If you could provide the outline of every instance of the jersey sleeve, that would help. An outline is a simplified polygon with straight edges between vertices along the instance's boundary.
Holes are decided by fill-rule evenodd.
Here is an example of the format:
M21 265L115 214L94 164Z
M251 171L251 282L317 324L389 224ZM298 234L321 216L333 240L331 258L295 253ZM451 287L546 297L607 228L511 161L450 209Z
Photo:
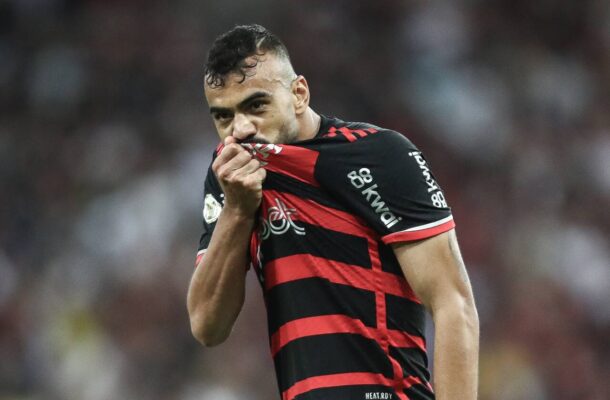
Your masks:
M209 244L218 218L222 209L224 202L224 196L210 164L204 184L204 197L202 214L203 222L203 228L199 243L195 265L198 265Z
M410 140L397 132L384 130L366 136L354 141L346 142L330 146L321 153L316 170L316 177L323 187L344 204L352 212L363 219L380 235L383 242L387 244L398 242L419 240L434 236L454 228L455 224L444 194L423 155Z

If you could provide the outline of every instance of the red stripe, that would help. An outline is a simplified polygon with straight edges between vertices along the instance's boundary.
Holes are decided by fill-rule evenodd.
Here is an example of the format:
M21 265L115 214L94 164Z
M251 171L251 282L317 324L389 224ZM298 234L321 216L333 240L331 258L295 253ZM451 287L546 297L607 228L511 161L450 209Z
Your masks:
M258 227L256 227L253 232L250 239L250 250L249 254L250 258L250 264L254 269L255 271L259 272L261 269L259 254L260 246L260 238L258 233L259 231Z
M394 380L392 385L396 393L402 393L403 385L402 380L403 374L402 367L399 362L389 355L389 340L390 336L387 327L387 310L385 294L380 288L385 287L385 282L379 274L376 274L375 286L378 288L375 293L376 297L376 326L380 334L377 339L378 343L386 354L392 366ZM373 271L382 271L381 261L379 257L377 241L369 240L369 254L371 261Z
M376 129L372 128L368 128L366 129L369 133L374 134L372 133L377 133L378 131Z
M421 337L414 335L409 334L405 332L397 330L387 330L389 344L394 347L403 348L412 348L416 347L425 352L426 350L425 339ZM402 370L399 374L402 375Z
M299 319L288 322L281 326L271 337L271 353L273 357L286 345L292 341L300 338L317 335L347 333L348 334L358 334L364 337L378 341L379 337L378 331L374 328L366 327L359 319L355 319L345 315L337 314L332 315L328 315L309 317Z
M382 237L382 239L385 244L389 244L398 242L419 240L431 237L453 229L455 227L455 223L453 219L442 224L431 228L414 231L406 231L396 232Z
M353 142L357 140L356 136L353 135L351 131L347 128L346 127L342 127L338 130L351 142Z
M422 382L420 378L416 376L408 376L403 379L403 390L409 389L412 386L418 384L422 384ZM431 385L427 382L426 381L426 386L432 391ZM405 400L409 398L405 396Z
M394 376L393 385L394 391L397 393L403 393L404 388L404 384L403 373L402 367L399 362L388 354L389 359L392 367Z
M204 255L204 253L200 253L202 254L198 254L196 258L195 264L195 268L199 265Z
M221 141L221 144L220 142L216 148L216 153L219 154L220 154L220 153L224 147L224 145Z
M333 137L337 136L336 129L337 131L337 128L333 126L329 129L328 133L324 136L331 137Z
M301 221L327 229L361 237L378 237L375 231L368 227L364 221L352 214L322 205L310 199L305 199L293 194L271 190L265 190L263 193L265 203L263 209L265 212L268 207L275 206L275 199L279 198L288 206L297 210L296 214L292 216L292 220Z
M393 381L380 374L360 372L351 373L332 374L307 378L296 383L291 387L282 393L282 400L291 400L300 395L315 389L332 387L336 387L356 385L377 385L392 386ZM415 384L421 383L420 378L412 376L405 379L404 388L407 388ZM408 400L408 397L402 392L397 392L397 397L401 400Z
M387 383L389 379L380 374L359 372L357 373L353 373L333 374L313 377L302 380L296 383L291 387L282 393L282 400L291 400L300 395L315 389L330 387L334 387L347 386L360 384L367 385L365 384L375 385L379 384L389 386Z
M401 297L417 303L421 303L408 285L405 279L393 274L378 270L371 270L307 254L296 254L271 261L265 264L265 289L268 290L277 285L297 280L317 277L326 279L333 283L347 285L366 290L375 291L374 282L383 281L382 292Z
M384 333L380 338L379 343L386 354L388 351L388 338L386 333L387 327L387 321L386 308L385 293L381 290L385 285L384 276L382 276L381 262L379 257L377 241L369 239L368 243L369 255L371 262L374 280L370 281L375 289L376 313L376 326Z
M364 137L368 135L367 134L364 130L357 130L353 131L353 132L357 133L360 137Z
M273 153L269 153L269 155L264 161L268 163L264 168L268 170L286 175L311 185L318 187L319 185L314 176L315 166L320 152L297 146L281 145L282 150L277 154Z
M310 336L317 335L345 333L348 334L358 334L364 337L380 342L383 335L379 329L365 326L360 320L349 317L349 316L338 314L308 317L287 322L271 335L270 342L270 348L272 357L291 341ZM391 346L399 348L418 348L425 351L425 342L423 338L399 331L395 330L388 330L386 340Z

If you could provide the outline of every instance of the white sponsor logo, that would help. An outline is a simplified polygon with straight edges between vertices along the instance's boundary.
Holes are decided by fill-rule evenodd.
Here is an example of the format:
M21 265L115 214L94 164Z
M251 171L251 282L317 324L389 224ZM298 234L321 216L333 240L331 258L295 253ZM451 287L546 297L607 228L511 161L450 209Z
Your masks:
M393 394L384 392L369 392L365 393L365 400L370 400L368 399L375 400L388 400L393 398Z
M212 194L207 194L204 199L203 216L205 222L209 224L215 222L218 218L222 209L222 205L216 200Z
M246 149L261 162L261 165L264 166L268 164L265 160L268 158L270 153L277 155L282 151L283 147L273 144L251 143L243 143L242 146Z
M370 185L361 191L366 200L373 209L375 213L379 215L381 222L388 228L390 228L400 221L402 218L392 213L377 191L378 185L373 182L373 178L370 169L366 168L361 168L357 171L355 170L348 173L347 176L353 186L357 189L361 189L366 185Z
M440 208L446 208L448 207L443 193L432 176L431 172L427 165L425 160L420 152L411 152L407 154L414 158L418 164L420 168L425 179L426 183L428 187L427 192L429 193L433 192L434 193L430 196L434 206Z
M262 220L262 228L263 228L261 236L263 240L267 239L271 234L278 235L284 234L291 228L297 235L305 235L305 229L302 227L297 225L293 220L293 216L297 215L296 209L287 207L278 197L275 201L276 206L273 206L268 209L268 218Z

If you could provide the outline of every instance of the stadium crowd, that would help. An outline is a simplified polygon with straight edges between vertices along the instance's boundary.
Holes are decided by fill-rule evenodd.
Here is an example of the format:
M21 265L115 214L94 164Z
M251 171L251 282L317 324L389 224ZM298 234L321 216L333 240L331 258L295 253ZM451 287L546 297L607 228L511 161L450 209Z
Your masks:
M265 311L256 280L250 276L246 304L231 338L219 348L203 349L190 335L185 298L200 233L203 178L217 140L203 96L201 72L207 49L215 36L238 23L260 22L286 42L297 70L309 79L314 110L350 120L363 120L403 132L424 151L453 209L462 250L471 277L481 320L481 400L601 400L610 398L610 53L610 2L600 0L383 1L194 1L3 0L0 9L0 400L109 399L187 400L268 400L278 397L266 337Z

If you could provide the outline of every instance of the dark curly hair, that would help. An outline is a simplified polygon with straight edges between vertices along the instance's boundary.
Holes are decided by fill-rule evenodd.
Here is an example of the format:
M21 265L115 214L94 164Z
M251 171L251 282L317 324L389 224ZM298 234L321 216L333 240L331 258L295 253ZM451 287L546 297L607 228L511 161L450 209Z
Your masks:
M290 61L287 49L278 37L262 26L255 24L237 26L216 38L209 52L204 71L205 81L211 87L224 87L226 75L231 72L239 72L242 76L241 83L251 74L250 72L259 62L259 57L266 53L271 52ZM256 56L253 61L246 62L247 57Z

